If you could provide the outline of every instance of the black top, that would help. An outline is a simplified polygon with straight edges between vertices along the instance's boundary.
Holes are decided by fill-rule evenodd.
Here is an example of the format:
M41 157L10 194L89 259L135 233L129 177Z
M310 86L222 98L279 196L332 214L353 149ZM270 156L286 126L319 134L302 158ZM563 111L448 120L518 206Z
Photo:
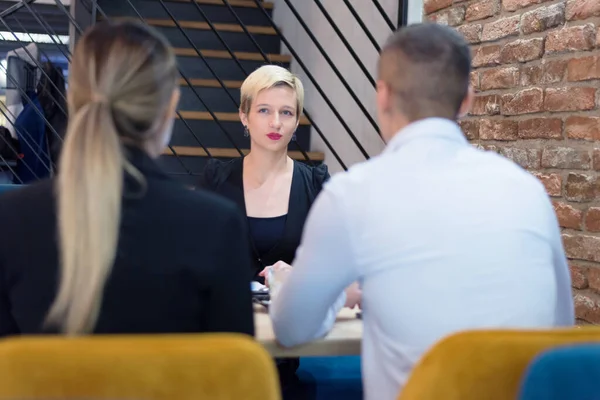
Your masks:
M288 215L281 215L283 216L271 217L248 217L249 228L251 237L257 252L259 256L263 256L276 246L282 236L285 229L285 223Z
M251 263L247 256L250 249L247 237L244 233L245 219L234 203L208 193L189 190L163 173L155 162L139 150L130 149L130 160L147 178L147 191L142 195L133 195L136 188L128 181L122 208L122 216L117 257L107 282L95 333L143 333L238 332L254 335L252 302L249 281L252 275ZM0 196L0 301L0 336L42 333L42 323L55 296L58 280L55 200L53 194L54 180L45 180L22 189L7 192Z
M251 256L254 263L254 280L265 282L262 278L256 275L265 267L271 265L280 260L291 264L295 256L296 250L299 246L306 217L312 204L322 187L329 177L328 169L325 164L313 167L301 162L294 161L294 165L287 217L283 231L276 245L264 254L258 250L249 230L248 234L252 248ZM247 215L245 204L243 181L243 159L242 157L227 161L212 159L206 165L200 185L205 188L234 201L242 212Z

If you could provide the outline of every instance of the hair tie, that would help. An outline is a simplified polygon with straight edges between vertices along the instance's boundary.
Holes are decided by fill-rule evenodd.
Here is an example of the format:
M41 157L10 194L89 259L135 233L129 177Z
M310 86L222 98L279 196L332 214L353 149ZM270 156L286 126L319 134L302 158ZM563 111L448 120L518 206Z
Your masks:
M107 105L110 104L108 97L102 94L101 94L96 93L91 96L91 103L103 104Z

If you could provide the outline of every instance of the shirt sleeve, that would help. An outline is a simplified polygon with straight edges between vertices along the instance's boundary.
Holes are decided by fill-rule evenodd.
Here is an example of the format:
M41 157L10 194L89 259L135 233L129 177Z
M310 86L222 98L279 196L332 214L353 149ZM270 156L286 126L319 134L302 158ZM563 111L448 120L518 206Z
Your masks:
M334 324L336 317L346 300L345 289L359 277L352 252L350 232L346 225L339 196L338 198L326 186L313 204L305 225L302 239L293 264L293 268L270 307L270 312L274 331L278 341L284 346L290 347L308 342L326 335Z

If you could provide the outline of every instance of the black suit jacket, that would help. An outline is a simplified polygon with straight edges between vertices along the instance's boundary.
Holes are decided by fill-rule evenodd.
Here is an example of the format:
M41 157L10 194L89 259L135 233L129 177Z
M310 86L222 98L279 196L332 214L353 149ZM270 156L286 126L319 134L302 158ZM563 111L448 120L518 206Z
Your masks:
M296 250L300 242L305 221L311 206L324 184L329 178L328 167L324 164L313 167L301 162L294 161L294 166L287 218L283 236L277 245L266 254L260 257L253 244L247 223L245 227L245 231L251 244L250 256L254 265L254 279L263 283L263 279L255 275L266 267L280 260L291 264L295 256ZM207 164L200 182L200 186L234 201L245 216L246 212L243 184L243 159L242 157L227 161L211 159Z
M122 219L116 261L106 285L95 333L171 333L223 331L254 334L252 302L249 281L252 275L251 264L248 258L249 244L243 230L244 218L234 203L211 194L189 190L163 173L155 162L139 150L129 149L129 159L144 175L147 181L145 195L139 196L139 190L128 179L122 209ZM0 336L52 332L43 328L42 324L56 293L59 272L57 246L55 200L53 193L54 181L49 180L0 195L0 332Z

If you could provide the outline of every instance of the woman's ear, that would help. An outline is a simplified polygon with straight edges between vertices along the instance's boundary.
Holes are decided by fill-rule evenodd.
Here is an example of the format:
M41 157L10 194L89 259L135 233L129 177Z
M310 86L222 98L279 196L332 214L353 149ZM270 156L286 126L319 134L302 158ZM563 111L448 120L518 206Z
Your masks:
M244 127L247 127L248 125L248 118L246 113L244 113L240 108L239 112L239 116L240 120Z

